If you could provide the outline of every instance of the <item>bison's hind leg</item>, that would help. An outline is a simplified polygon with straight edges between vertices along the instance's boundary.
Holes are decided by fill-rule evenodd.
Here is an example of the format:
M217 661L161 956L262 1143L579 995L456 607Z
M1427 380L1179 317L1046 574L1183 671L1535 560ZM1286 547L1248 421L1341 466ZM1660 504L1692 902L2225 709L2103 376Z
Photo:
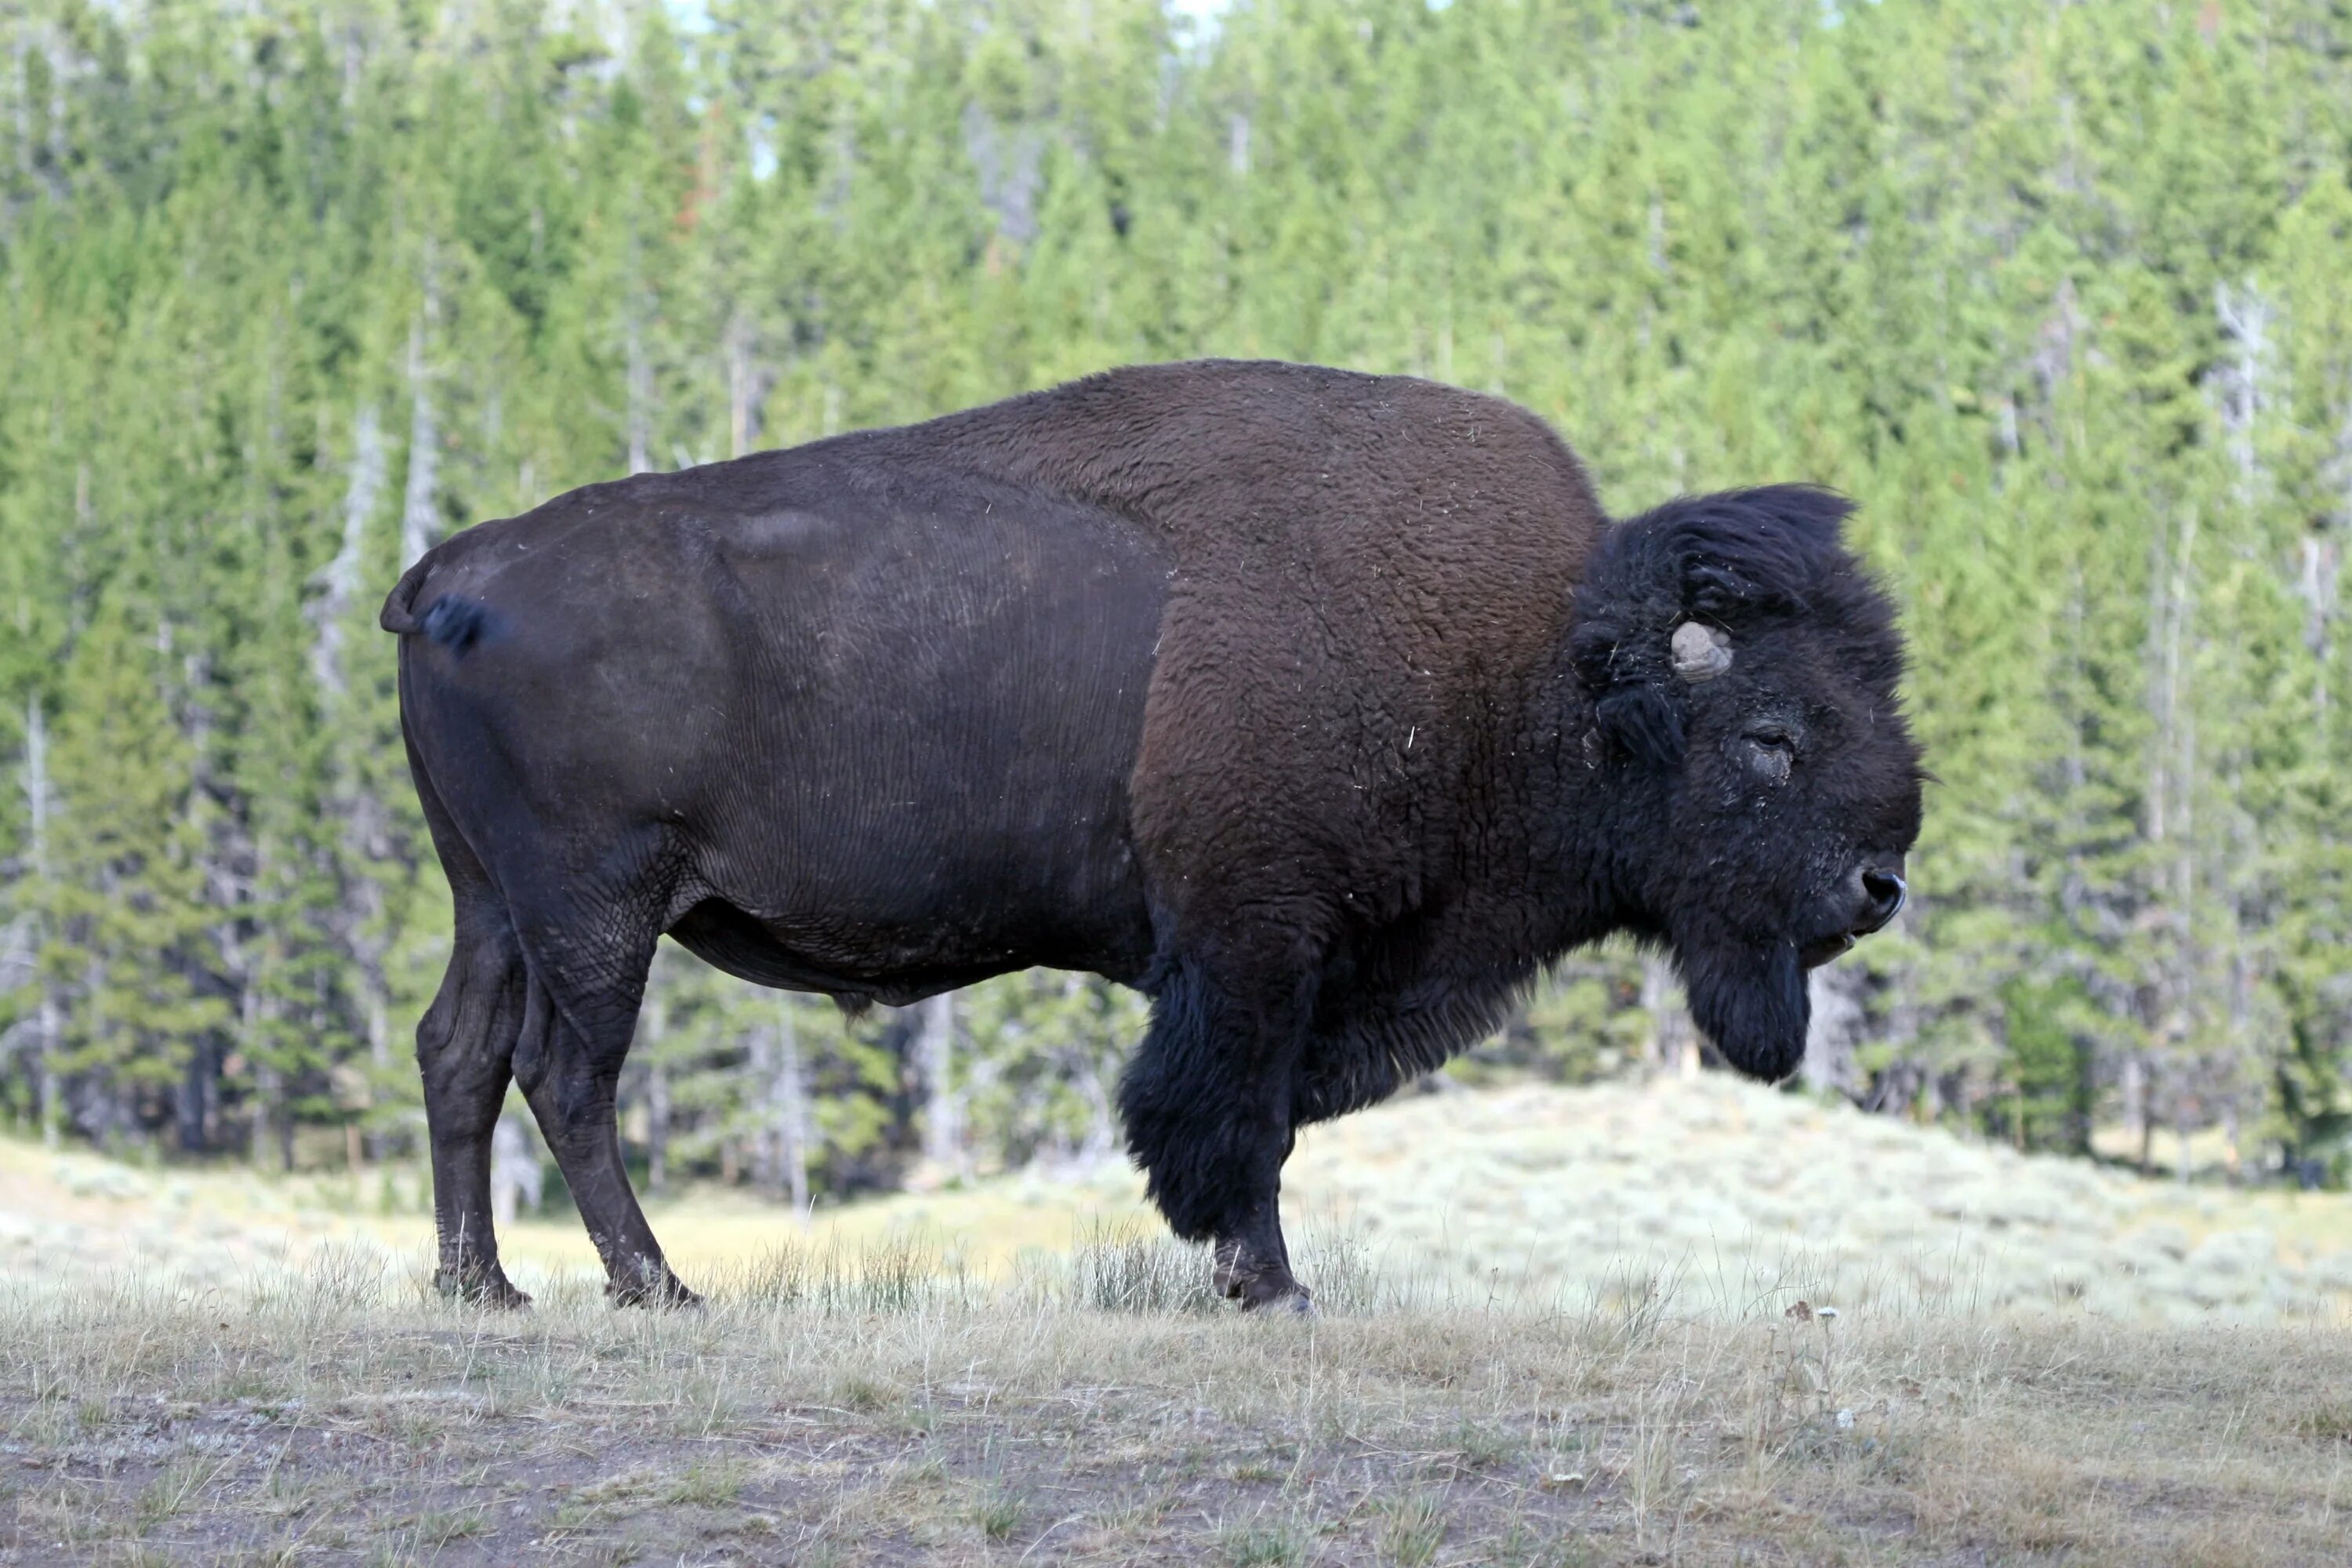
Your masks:
M633 1191L623 1160L616 1113L616 1083L632 1039L657 934L650 922L632 920L626 911L567 907L520 921L530 974L513 1069L607 1272L607 1298L621 1305L690 1306L700 1300L671 1270Z
M492 1136L510 1079L510 1060L523 1020L526 974L522 955L506 915L463 852L444 854L457 898L452 955L439 992L418 1025L416 1045L428 1126L438 1247L436 1287L446 1295L493 1307L525 1307L530 1299L509 1283L500 1267L492 1220L490 1170Z
M1269 974L1236 981L1221 978L1198 963L1179 959L1154 990L1151 1026L1122 1080L1120 1098L1130 1152L1149 1176L1149 1194L1181 1238L1213 1242L1217 1289L1245 1306L1308 1310L1311 1295L1293 1276L1279 1218L1280 1172L1294 1142L1291 1097L1310 1004L1295 974Z

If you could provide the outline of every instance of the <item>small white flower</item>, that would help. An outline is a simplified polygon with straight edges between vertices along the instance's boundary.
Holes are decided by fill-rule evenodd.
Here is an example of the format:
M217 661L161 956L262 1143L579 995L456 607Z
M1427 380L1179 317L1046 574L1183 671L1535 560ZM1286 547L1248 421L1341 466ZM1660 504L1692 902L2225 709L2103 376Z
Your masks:
M1814 1310L1814 1316L1822 1320L1832 1321L1838 1318L1840 1314L1837 1309L1830 1307L1822 1307Z
M1836 1411L1834 1418L1836 1426L1841 1431L1849 1430L1853 1426L1854 1414L1851 1408Z

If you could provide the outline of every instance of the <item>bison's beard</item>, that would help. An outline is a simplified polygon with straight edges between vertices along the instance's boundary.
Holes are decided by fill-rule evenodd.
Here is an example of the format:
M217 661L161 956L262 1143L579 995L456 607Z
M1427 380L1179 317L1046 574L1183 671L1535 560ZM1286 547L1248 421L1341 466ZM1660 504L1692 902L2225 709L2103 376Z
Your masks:
M1743 1074L1768 1081L1782 1079L1797 1069L1803 1057L1811 1009L1804 973L1794 944L1783 942L1761 948L1730 945L1682 954L1681 965L1694 1020L1727 1059Z

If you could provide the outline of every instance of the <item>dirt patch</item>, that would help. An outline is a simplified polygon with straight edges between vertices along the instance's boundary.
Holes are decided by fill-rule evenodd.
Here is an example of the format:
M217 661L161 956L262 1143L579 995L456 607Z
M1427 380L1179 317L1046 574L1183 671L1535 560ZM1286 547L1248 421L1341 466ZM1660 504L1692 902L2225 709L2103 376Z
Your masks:
M931 1296L892 1312L722 1300L703 1313L658 1315L562 1304L514 1318L365 1297L346 1274L248 1303L64 1286L0 1303L0 1562L582 1563L1442 1564L1695 1563L2340 1563L2352 1548L2338 1506L2352 1491L2352 1444L2326 1389L2352 1386L2352 1337L2332 1330L2192 1331L1946 1315L1678 1317L1672 1305L1570 1314L1370 1312L1298 1324L1192 1311L1106 1312L1055 1300Z

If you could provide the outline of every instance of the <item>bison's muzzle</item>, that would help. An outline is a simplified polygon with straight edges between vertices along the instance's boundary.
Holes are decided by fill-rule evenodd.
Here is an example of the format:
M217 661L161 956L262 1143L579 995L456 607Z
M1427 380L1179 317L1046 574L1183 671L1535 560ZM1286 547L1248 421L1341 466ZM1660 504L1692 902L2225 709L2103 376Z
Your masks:
M1871 867L1858 869L1852 878L1857 890L1857 913L1845 930L1804 944L1800 951L1800 963L1806 971L1822 966L1851 950L1858 941L1887 927L1907 904L1907 882L1899 868Z

